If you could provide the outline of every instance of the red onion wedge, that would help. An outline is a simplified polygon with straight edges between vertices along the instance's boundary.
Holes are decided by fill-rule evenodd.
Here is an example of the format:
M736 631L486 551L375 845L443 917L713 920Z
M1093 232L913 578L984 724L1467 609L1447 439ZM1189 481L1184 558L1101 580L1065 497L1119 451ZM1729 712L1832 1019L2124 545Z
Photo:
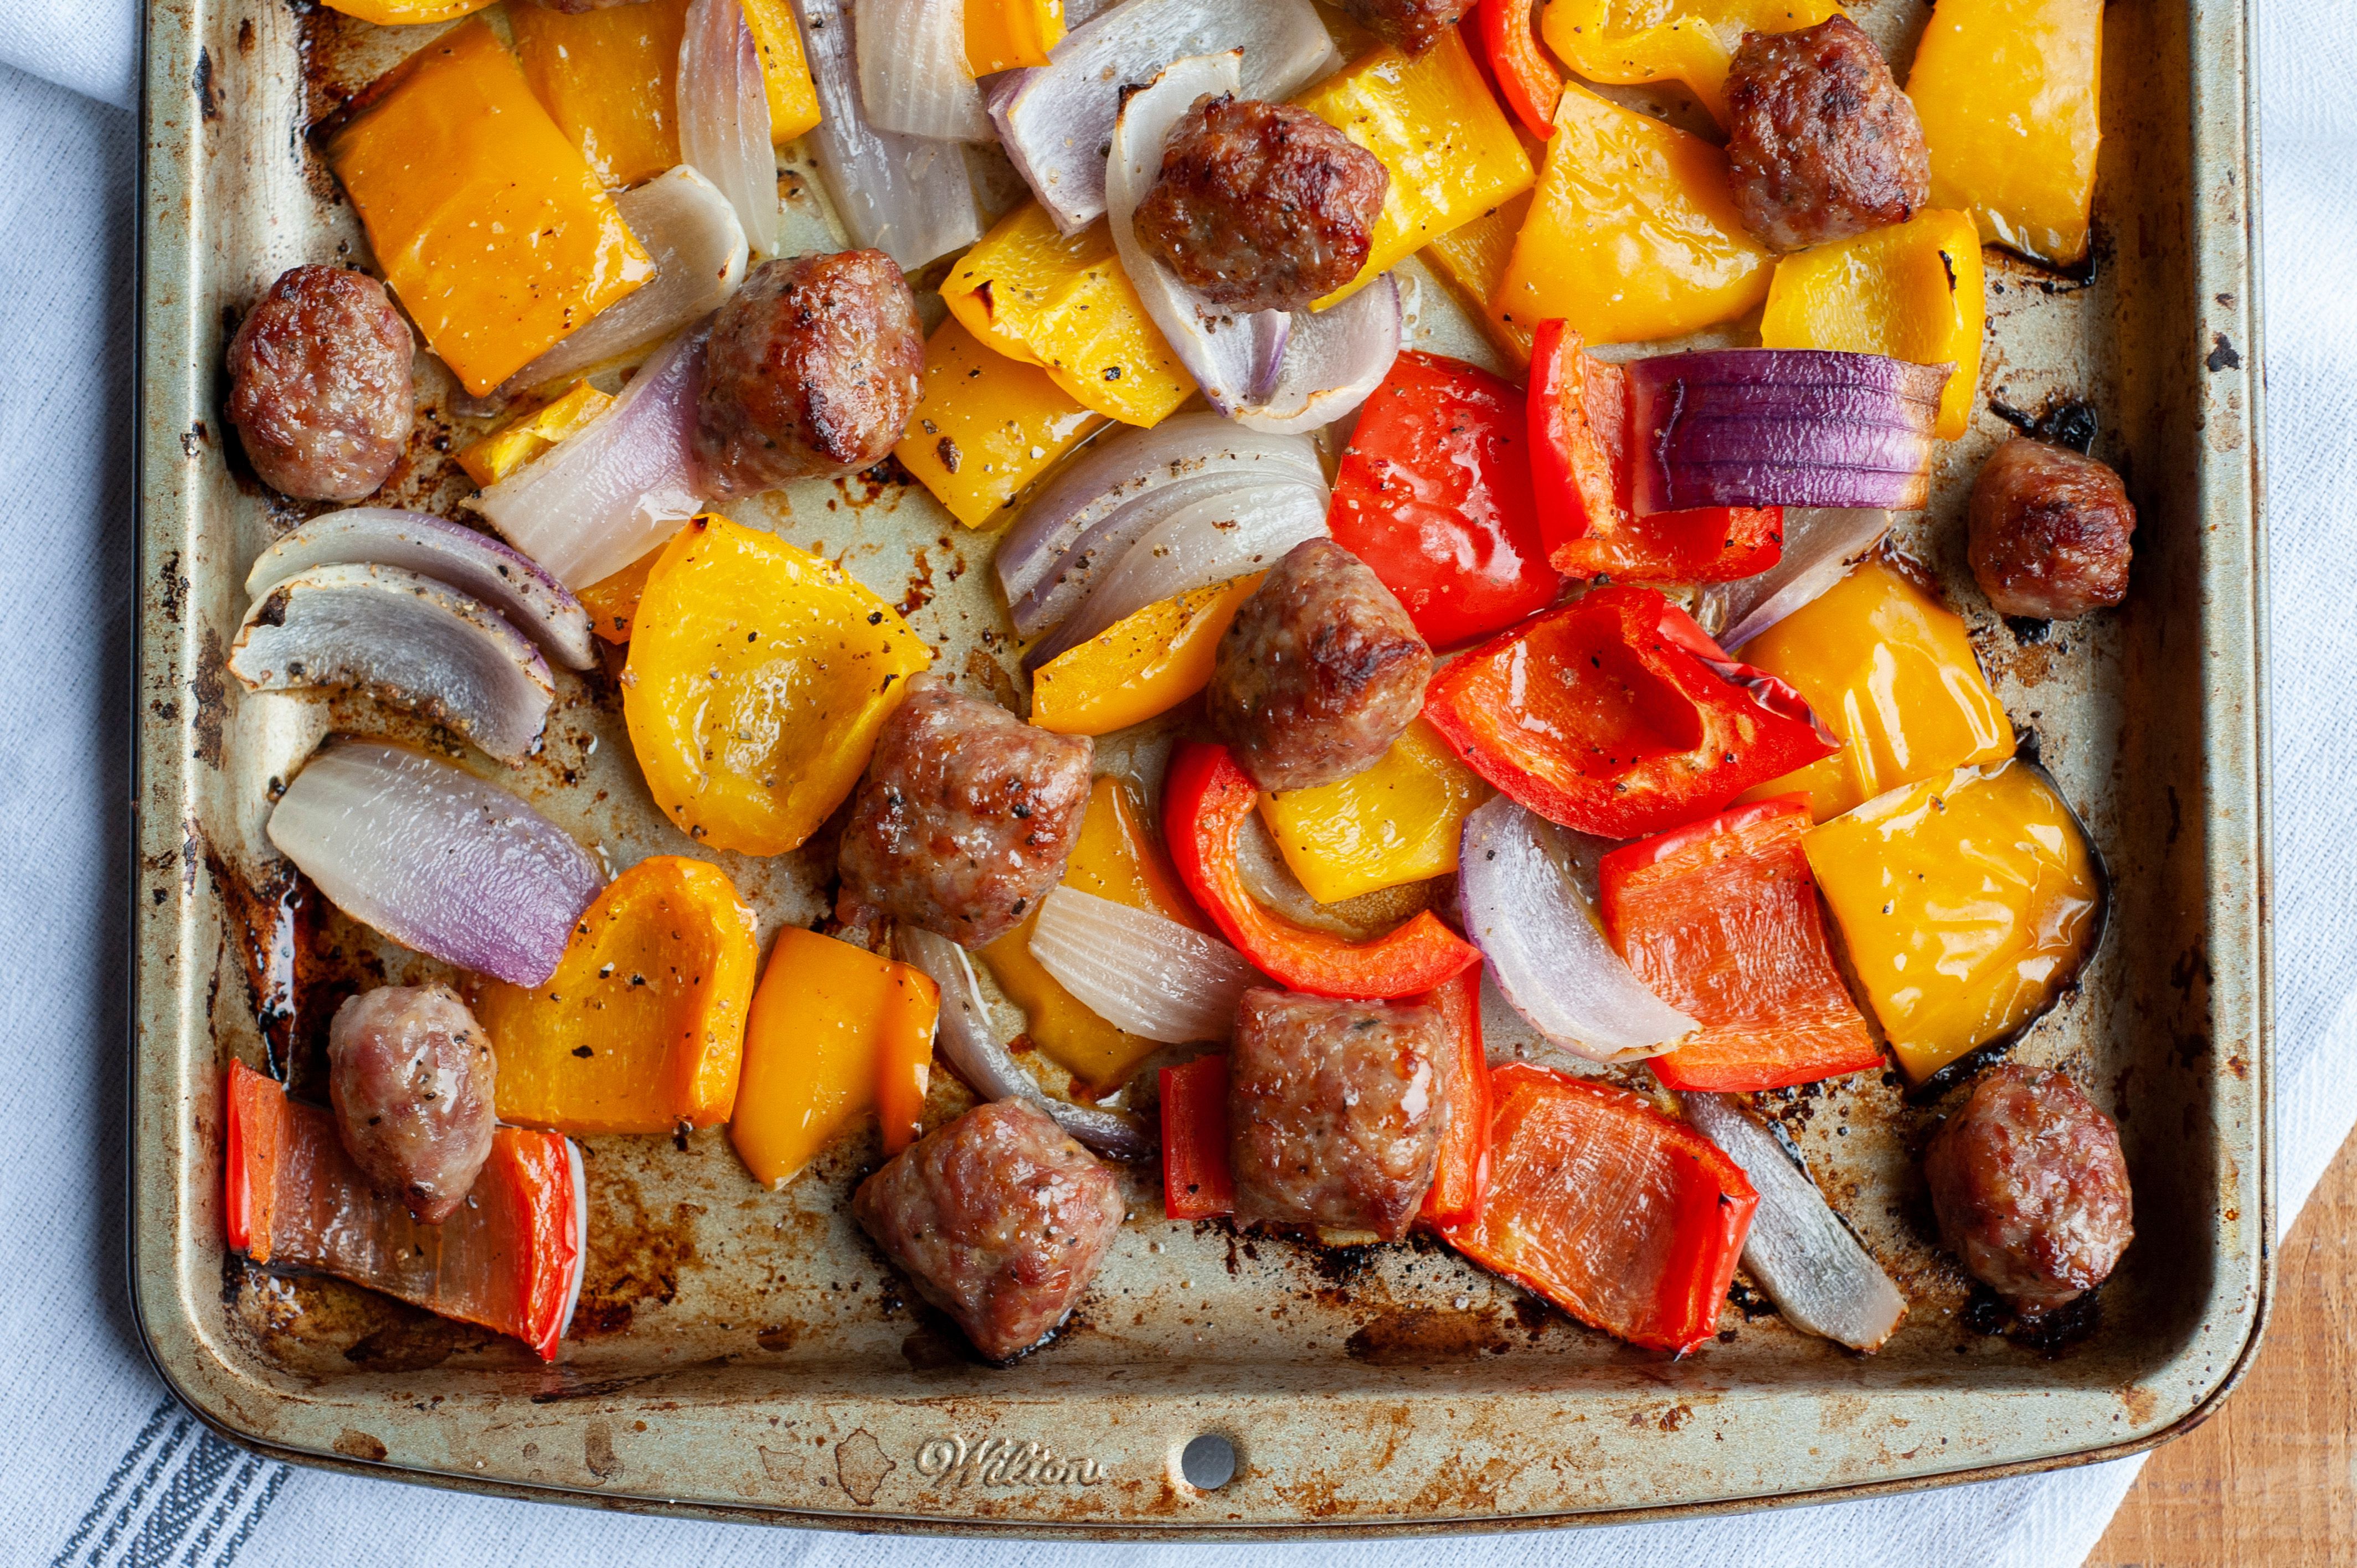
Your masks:
M1246 988L1261 983L1257 971L1228 944L1159 915L1060 886L1044 898L1029 945L1032 956L1085 1006L1128 1033L1168 1044L1223 1040L1232 1033L1238 1002Z
M511 625L532 638L558 663L581 671L597 663L588 612L564 585L526 556L481 531L430 514L384 508L356 508L317 516L275 541L256 561L244 585L249 596L258 598L278 584L319 565L368 564L400 568L435 579L490 606Z
M1691 1091L1681 1097L1686 1119L1741 1166L1761 1199L1742 1251L1743 1265L1795 1326L1869 1353L1883 1345L1905 1315L1907 1302L1897 1287L1829 1207L1819 1189L1776 1134L1741 1110L1735 1096Z
M933 980L942 993L936 1047L952 1069L985 1101L1017 1097L1039 1107L1078 1141L1103 1155L1127 1161L1146 1157L1157 1148L1157 1139L1135 1118L1118 1111L1076 1104L1047 1096L1000 1041L993 1026L966 950L940 935L906 925L896 928L895 940L901 957Z
M1049 53L1049 65L1007 72L992 82L988 107L1011 161L1065 234L1075 234L1107 210L1105 153L1125 91L1149 81L1176 60L1228 49L1242 51L1240 96L1278 101L1340 65L1340 57L1309 0L1126 0L1074 28Z
M472 503L510 542L573 589L584 588L633 564L665 541L701 507L692 455L705 354L705 338L686 334L666 346L626 385L613 405L580 431L479 494Z
M453 766L397 746L339 739L316 752L278 800L267 825L270 840L346 915L425 955L529 988L554 973L575 922L604 884L598 865L574 840L514 796Z
M227 664L250 691L354 687L452 728L500 760L520 766L542 734L554 693L548 667L538 649L490 607L432 578L400 568L361 564L314 567L271 585L250 607Z
M777 255L782 220L768 101L758 49L739 0L693 0L686 15L675 88L681 155L726 197L736 212L750 249L765 257Z
M1635 509L1640 514L1719 506L1915 509L1926 504L1940 399L1953 365L1924 366L1876 355L1803 349L1736 349L1660 356L1629 361Z
M1106 204L1116 249L1142 302L1215 411L1256 430L1295 434L1320 427L1357 408L1386 375L1401 346L1404 316L1397 284L1388 274L1326 311L1295 311L1285 323L1231 313L1204 301L1140 245L1134 233L1133 213L1157 180L1170 127L1200 96L1209 93L1238 93L1242 50L1173 60L1147 87L1124 99L1113 127L1105 180Z
M1324 485L1315 448L1306 438L1253 433L1213 413L1179 413L1149 429L1122 427L1094 442L1031 500L1000 542L992 566L1019 636L1035 638L1064 618L1082 600L1095 568L1115 564L1138 534L1182 505L1242 484L1281 478Z
M1592 865L1577 865L1582 837L1548 822L1501 794L1467 816L1460 839L1459 895L1466 934L1481 950L1490 976L1518 1014L1554 1046L1591 1060L1613 1064L1659 1055L1698 1026L1696 1021L1662 1001L1636 977L1605 937L1596 910Z
M855 0L857 46L856 52L863 104L870 123L884 131L931 139L961 142L989 142L996 134L965 57L965 0Z
M605 310L512 376L501 390L511 394L579 374L620 359L699 322L726 301L740 283L749 260L746 232L729 199L695 168L684 163L613 199L630 229L653 256L658 269L652 280Z
M1092 638L1149 604L1271 567L1289 550L1308 539L1327 536L1328 490L1322 482L1264 478L1243 483L1188 502L1141 532L1114 564L1095 579L1086 596L1050 635L1025 653L1024 665L1032 669Z
M908 273L981 238L984 226L962 144L911 137L879 130L867 118L861 99L851 0L794 0L823 118L810 138L821 181L855 245L883 251Z
M1879 542L1891 525L1891 513L1880 509L1787 509L1781 557L1776 566L1753 577L1704 588L1698 616L1706 628L1724 628L1714 634L1722 650L1731 652L1831 587Z

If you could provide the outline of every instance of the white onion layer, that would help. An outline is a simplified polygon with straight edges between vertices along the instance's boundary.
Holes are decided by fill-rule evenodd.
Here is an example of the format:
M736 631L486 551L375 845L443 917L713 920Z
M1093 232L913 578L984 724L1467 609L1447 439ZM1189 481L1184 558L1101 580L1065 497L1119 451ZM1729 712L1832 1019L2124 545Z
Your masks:
M1093 1012L1129 1033L1168 1044L1223 1040L1232 1033L1242 992L1259 982L1257 972L1228 944L1164 917L1060 886L1044 898L1028 950L1050 975Z
M1568 833L1501 794L1467 816L1460 843L1459 895L1467 936L1481 950L1490 975L1509 1004L1552 1045L1588 1059L1612 1064L1659 1055L1698 1027L1696 1021L1663 1001L1639 980L1604 936L1591 891L1572 862Z
M869 122L880 130L934 140L985 143L995 137L980 89L969 71L965 53L965 0L855 0L857 67L863 104Z
M1822 1193L1773 1134L1739 1108L1733 1096L1693 1091L1681 1096L1687 1120L1739 1165L1760 1197L1742 1254L1743 1264L1787 1318L1799 1327L1862 1351L1873 1351L1888 1339L1906 1313L1906 1298L1828 1206Z
M693 0L686 16L675 89L682 157L709 179L733 206L750 250L764 257L775 256L782 220L767 94L758 48L738 0Z
M850 0L794 0L823 118L810 139L821 182L855 245L883 251L908 273L974 242L982 233L982 219L962 145L886 133L869 123L862 104L856 61L856 36Z

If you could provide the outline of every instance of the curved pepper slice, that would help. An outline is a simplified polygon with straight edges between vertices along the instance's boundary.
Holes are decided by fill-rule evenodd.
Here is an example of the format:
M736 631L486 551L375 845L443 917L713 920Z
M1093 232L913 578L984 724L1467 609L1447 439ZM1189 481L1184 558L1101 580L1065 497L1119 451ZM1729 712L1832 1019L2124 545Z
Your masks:
M1552 1069L1510 1062L1490 1075L1497 1107L1491 1127L1491 1184L1472 1219L1440 1228L1443 1238L1474 1262L1525 1285L1583 1321L1632 1343L1684 1354L1711 1337L1760 1198L1740 1167L1700 1133L1629 1091Z
M1702 1029L1649 1064L1660 1080L1673 1089L1740 1092L1780 1088L1880 1067L1884 1058L1835 963L1802 837L1813 823L1806 796L1790 795L1736 808L1711 819L1606 853L1598 865L1600 911L1608 937L1640 980L1672 1005L1698 1020Z
M1562 585L1559 574L1548 564L1532 496L1529 427L1523 392L1497 376L1458 360L1412 349L1402 352L1362 409L1338 468L1329 521L1334 540L1362 560L1398 597L1419 632L1435 647L1448 648L1491 634L1553 603Z
M1228 1106L1230 1080L1226 1056L1211 1055L1159 1070L1160 1117L1167 1218L1190 1221L1232 1213L1234 1203Z
M1160 600L1128 616L1094 639L1050 660L1035 672L1031 723L1058 734L1103 736L1150 719L1205 688L1211 676L1218 645L1240 608L1266 574L1255 574Z
M381 1197L349 1158L328 1110L290 1100L277 1082L239 1062L231 1067L225 1092L228 1145L224 1192L229 1245L261 1264L335 1274L445 1316L520 1337L544 1360L554 1359L567 1320L580 1253L576 1160L563 1136L500 1126L465 1205L440 1225L419 1223L399 1201Z
M1629 439L1631 418L1625 371L1585 354L1581 336L1562 319L1539 323L1532 342L1529 400L1534 491L1542 540L1554 567L1569 576L1627 583L1689 583L1731 581L1767 571L1781 558L1782 508L1704 508L1637 516L1632 502L1634 475Z
M1781 681L1732 660L1685 614L1652 588L1606 587L1515 628L1443 668L1428 685L1424 714L1465 761L1497 788L1552 822L1604 838L1627 839L1660 832L1725 808L1740 791L1838 749L1796 693Z
M657 855L628 868L603 890L580 918L558 967L546 983L529 991L487 977L469 1000L498 1050L497 1109L503 1121L573 1133L656 1133L726 1121L735 1101L748 1008L759 963L755 918L726 873L706 862Z
M1555 107L1565 85L1564 76L1541 45L1534 30L1529 0L1480 0L1473 14L1480 47L1501 100L1530 135L1544 140L1553 134Z
M1228 940L1255 966L1291 989L1328 996L1388 1000L1431 990L1480 961L1480 953L1426 910L1382 937L1362 944L1293 924L1259 905L1245 888L1237 864L1236 833L1257 805L1258 791L1223 746L1188 741L1174 750L1166 777L1163 820L1172 860L1188 888Z
M1488 1190L1491 1170L1491 1135L1494 1107L1480 1022L1481 969L1477 965L1446 983L1423 999L1439 1012L1455 1046L1456 1057L1449 1084L1449 1119L1443 1133L1433 1181L1419 1212L1419 1219L1438 1228L1465 1223L1477 1216Z

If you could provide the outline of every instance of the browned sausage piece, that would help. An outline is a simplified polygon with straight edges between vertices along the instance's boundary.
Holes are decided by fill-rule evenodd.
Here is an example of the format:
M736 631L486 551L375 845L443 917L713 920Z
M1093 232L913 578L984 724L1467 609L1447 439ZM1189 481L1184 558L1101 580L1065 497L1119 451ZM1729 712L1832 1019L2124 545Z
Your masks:
M1012 929L1060 878L1087 807L1093 747L1088 736L1063 736L1021 723L994 703L962 695L931 676L911 680L907 697L880 732L839 848L839 919L861 926L871 909L921 927L972 949Z
M1983 466L1973 489L1968 510L1969 559L1974 576L1994 608L2002 615L2061 620L2119 603L2126 593L2136 513L2118 475L2105 464L2066 446L2018 435L2001 444Z
M1187 285L1213 304L1240 311L1297 310L1350 282L1364 265L1391 177L1382 162L1320 117L1298 107L1220 95L1200 96L1172 129L1156 184L1134 214L1135 235L1147 252L1166 263Z
M1351 18L1389 43L1394 43L1413 56L1422 55L1471 7L1471 0L1341 0L1342 8Z
M1811 28L1783 34L1747 33L1730 68L1726 91L1729 113L1728 160L1731 191L1744 222L1763 242L1779 251L1796 250L1905 220L1929 201L1929 162L1919 117L1871 39L1847 17L1837 15Z
M1264 791L1308 788L1351 777L1377 761L1418 714L1434 657L1399 602L1369 568L1331 540L1316 539L1297 546L1274 568L1239 612L1219 645L1205 702L1211 728L1230 746L1239 765Z
M710 499L729 500L804 477L847 473L878 463L899 439L920 396L923 369L923 334L912 295L899 266L880 252L866 250L771 260L754 269L715 318L698 413L695 452Z
M2106 1279L2133 1236L2130 1187L2115 1124L2061 1073L2006 1064L1986 1074L1935 1137L1925 1155L1924 1170L1943 1240L1970 1271L2029 1316L2065 1305Z
M439 1224L463 1202L490 1152L495 1123L496 1063L490 1036L457 996L444 985L379 987L346 1000L331 1019L328 1036L329 1097L344 1147L363 1174L384 1193L399 1197L419 1220Z
M951 1316L985 1358L1004 1361L1033 1347L1068 1315L1092 1278L1120 1228L1125 1208L1114 1175L1041 1110L1012 1099L984 1104L918 1141L862 1183L852 1202L855 1218L924 1298Z
M1332 999L1254 988L1243 996L1230 1058L1231 1154L1239 1227L1259 1222L1375 1234L1388 1240L1404 1237L1430 1186L1448 1112L1448 1061L1443 1021L1436 1009L1421 1004Z
M363 274L335 266L308 264L284 273L242 322L227 352L231 388L226 411L259 478L286 496L310 499L358 501L380 489L402 456L414 422L413 335L382 285Z

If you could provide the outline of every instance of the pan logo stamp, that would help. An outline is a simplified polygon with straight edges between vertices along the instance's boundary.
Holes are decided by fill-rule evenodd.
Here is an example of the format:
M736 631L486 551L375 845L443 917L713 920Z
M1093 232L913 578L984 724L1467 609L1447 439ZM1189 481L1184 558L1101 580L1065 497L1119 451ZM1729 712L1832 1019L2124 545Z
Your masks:
M1064 1458L1041 1443L989 1437L970 1445L964 1438L953 1435L927 1441L918 1451L914 1464L920 1477L960 1489L974 1484L986 1487L1055 1486L1094 1487L1105 1478L1105 1469L1092 1457Z

